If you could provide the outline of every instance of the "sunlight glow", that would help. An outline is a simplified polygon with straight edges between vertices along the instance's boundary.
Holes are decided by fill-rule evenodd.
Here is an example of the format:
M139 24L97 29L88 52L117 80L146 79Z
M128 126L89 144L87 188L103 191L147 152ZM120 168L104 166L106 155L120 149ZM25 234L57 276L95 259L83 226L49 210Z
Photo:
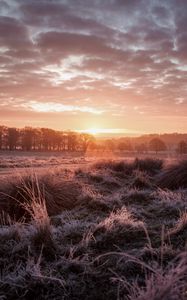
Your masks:
M82 112L94 114L102 114L103 112L104 111L88 106L83 106L65 105L60 103L52 102L43 103L34 101L29 101L31 102L27 103L27 107L36 112L41 112L45 113L52 112Z
M122 134L132 132L126 129L108 128L89 128L84 130L79 130L79 132L86 133L94 135L105 134L120 134L120 133Z

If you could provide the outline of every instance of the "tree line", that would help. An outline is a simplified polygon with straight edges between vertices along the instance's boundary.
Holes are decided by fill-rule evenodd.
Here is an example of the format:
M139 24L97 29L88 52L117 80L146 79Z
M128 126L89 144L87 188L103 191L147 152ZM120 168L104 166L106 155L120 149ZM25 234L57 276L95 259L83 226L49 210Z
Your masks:
M88 150L93 151L101 151L105 150L114 151L125 151L132 152L145 153L149 151L153 151L156 153L163 151L169 150L168 146L162 139L158 137L154 137L148 141L143 143L140 139L142 137L138 137L130 140L122 138L110 139L96 140L93 135L85 133L80 133L72 131L58 131L53 129L47 128L37 128L27 127L20 129L14 127L0 126L0 150L4 150L43 151L70 151L68 152L76 151L85 152ZM182 140L175 144L175 151L180 154L187 154L187 141Z
M92 135L85 133L79 133L71 131L59 131L47 128L37 128L27 127L20 129L14 127L0 126L0 150L16 150L33 151L31 150L40 151L86 151L88 146L95 139Z
M171 145L167 145L161 138L155 137L144 143L140 142L139 143L139 138L127 139L122 138L116 139L108 139L103 141L99 143L98 141L94 143L94 141L90 146L91 150L110 150L114 152L116 151L125 152L130 152L143 153L145 154L151 151L151 152L155 152L155 154L166 151L175 152L179 154L187 154L187 142L183 140L179 141L177 144L175 143L172 144L172 148L171 150Z

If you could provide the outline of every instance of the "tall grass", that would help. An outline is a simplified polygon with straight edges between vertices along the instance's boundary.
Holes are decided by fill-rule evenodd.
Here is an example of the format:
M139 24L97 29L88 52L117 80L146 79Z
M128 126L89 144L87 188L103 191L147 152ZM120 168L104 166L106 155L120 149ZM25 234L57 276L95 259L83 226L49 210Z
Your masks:
M41 200L43 197L45 200L45 208L49 216L56 215L66 209L71 209L75 206L77 201L80 194L81 186L77 183L68 180L62 179L55 174L44 175L42 176L37 176L33 172L24 176L10 177L6 182L2 182L0 186L0 207L1 211L4 211L4 214L8 215L13 219L18 221L24 218L27 222L31 217L31 213L28 209L29 205L37 198Z

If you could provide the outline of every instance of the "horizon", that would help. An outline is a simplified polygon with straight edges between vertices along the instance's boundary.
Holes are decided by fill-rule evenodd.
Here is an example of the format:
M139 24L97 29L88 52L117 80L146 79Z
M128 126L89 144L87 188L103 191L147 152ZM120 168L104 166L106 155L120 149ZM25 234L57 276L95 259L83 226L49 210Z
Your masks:
M186 254L187 236L187 0L0 0L0 255L0 299L47 299L116 300L187 299L187 258Z
M97 139L101 139L124 138L135 138L147 136L151 136L158 135L158 136L163 135L174 135L172 136L181 135L187 135L187 132L128 132L124 129L120 129L118 133L118 129L106 129L92 128L83 130L77 129L78 130L73 130L69 128L65 129L60 128L51 128L46 126L42 127L36 126L19 126L21 127L15 126L9 126L5 124L0 124L0 127L11 128L15 128L19 130L23 130L24 128L41 129L50 129L55 131L64 132L74 132L80 134L89 134L93 136Z
M130 1L122 0L83 1L67 0L42 1L30 0L0 0L0 114L1 122L7 126L22 127L22 123L27 126L52 128L56 130L67 130L89 132L99 136L104 134L112 136L137 135L159 133L187 132L187 90L186 86L187 68L186 34L187 30L187 1L181 0L179 6L177 0L156 1L134 0Z

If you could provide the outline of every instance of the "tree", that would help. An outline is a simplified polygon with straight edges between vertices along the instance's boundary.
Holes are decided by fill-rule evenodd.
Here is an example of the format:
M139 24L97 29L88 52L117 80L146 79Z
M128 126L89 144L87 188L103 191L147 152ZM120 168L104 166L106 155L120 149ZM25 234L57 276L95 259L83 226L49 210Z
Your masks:
M17 144L19 136L19 131L15 128L8 128L7 133L7 141L9 149L10 151L11 149L11 151L16 149Z
M113 140L109 139L105 140L105 144L104 142L106 150L113 151L115 150L115 144Z
M5 133L5 127L4 126L0 126L0 150L2 150L3 146L4 139Z
M29 127L24 127L26 128L21 131L22 138L22 142L21 143L22 149L26 150L27 151L31 151L33 146L34 139L35 133L33 128Z
M161 139L157 138L154 138L150 141L149 145L149 149L153 151L155 151L156 155L159 151L165 151L167 149L165 144Z
M54 135L55 131L51 129L47 128L41 128L42 144L42 146L45 151L52 150L53 140Z
M47 128L38 128L26 127L22 129L13 128L9 128L4 126L0 126L0 149L9 150L22 149L26 151L36 150L43 151L41 150L48 151L86 151L89 145L93 142L95 142L94 137L90 134L80 134L76 132L70 131L57 131L53 129Z
M81 137L80 135L82 149L85 153L90 143L94 141L94 137L90 134L85 133L81 134Z
M118 150L121 151L133 151L133 148L130 142L120 142L118 145Z
M136 148L135 146L137 152L139 153L143 153L147 152L147 148L146 144L142 143L137 145L136 144Z
M73 132L69 132L67 138L68 136L67 140L68 144L68 151L75 151L78 145L78 138L77 134Z
M181 141L178 143L177 152L182 155L182 154L186 154L187 152L187 143L186 142L182 140L183 141Z

